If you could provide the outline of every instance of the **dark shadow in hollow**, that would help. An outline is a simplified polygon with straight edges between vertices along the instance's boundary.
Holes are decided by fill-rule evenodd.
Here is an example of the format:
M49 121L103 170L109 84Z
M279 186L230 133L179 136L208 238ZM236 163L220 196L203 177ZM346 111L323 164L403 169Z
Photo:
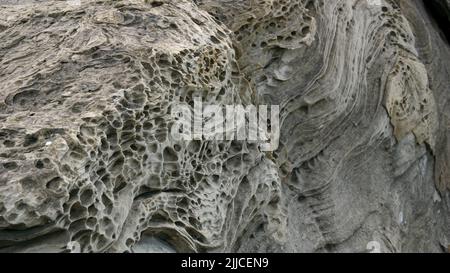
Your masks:
M444 1L436 0L423 0L423 2L427 12L434 21L439 28L442 33L445 37L448 43L450 42L450 7L445 4Z

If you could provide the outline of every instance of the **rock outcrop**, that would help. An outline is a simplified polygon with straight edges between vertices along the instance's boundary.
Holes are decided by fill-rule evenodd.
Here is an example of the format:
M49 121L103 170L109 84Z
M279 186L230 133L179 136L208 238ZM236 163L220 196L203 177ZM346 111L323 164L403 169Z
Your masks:
M450 244L450 46L440 25L420 0L235 0L11 1L0 2L0 179L0 252L235 252L365 252L374 241L383 252L446 252ZM281 134L277 151L266 152L256 143L233 140L173 140L169 130L178 118L170 113L181 102L194 109L194 97L213 105L280 105ZM448 8L448 0L437 1Z

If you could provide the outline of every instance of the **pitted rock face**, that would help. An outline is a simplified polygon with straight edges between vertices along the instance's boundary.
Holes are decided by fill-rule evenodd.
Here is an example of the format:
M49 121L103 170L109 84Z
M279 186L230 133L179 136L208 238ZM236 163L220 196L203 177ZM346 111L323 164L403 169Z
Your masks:
M440 60L430 60L433 50L443 46L443 56L449 56L448 47L426 17L423 5L417 1L407 4L403 1L263 1L241 0L227 1L199 0L199 6L223 22L232 30L242 71L255 87L258 98L268 104L279 104L281 108L281 138L280 149L274 153L287 193L283 200L298 198L299 203L293 202L287 205L289 222L287 234L290 242L299 242L283 246L292 251L365 251L365 242L375 240L388 240L390 244L382 244L383 251L405 251L414 247L397 233L407 227L422 222L413 204L421 203L425 210L431 210L435 183L445 196L448 182L448 141L439 137L448 135L445 117L448 112L448 73L438 68ZM420 187L427 197L416 196L401 186L392 185L413 182L412 189ZM426 251L436 251L440 249L439 243L434 245L426 244L427 236L416 236L415 240L424 242ZM446 246L448 229L437 230L436 239ZM383 218L393 214L397 217L400 213L409 220L391 223ZM433 175L433 158L436 153L438 176ZM255 247L268 248L263 242L257 242L245 250ZM448 222L448 211L438 221ZM440 117L444 117L444 127L440 126ZM432 219L437 210L426 216ZM386 228L393 233L379 231ZM409 206L410 212L402 212Z
M379 242L382 252L441 251L450 245L449 205L450 109L448 97L450 48L421 1L373 0L224 0L26 1L19 0L0 3L0 244L0 251L145 252L259 251L288 252L366 251L372 241ZM222 105L275 104L281 108L281 137L279 149L273 153L263 153L258 145L236 141L174 141L169 130L176 120L170 113L180 102L192 106L195 97L200 97L204 103Z
M226 31L214 23L206 13L198 10L189 1L143 3L123 2L90 2L77 6L69 6L59 3L23 7L19 15L3 22L2 41L8 41L2 50L2 119L1 137L2 153L1 194L1 225L3 246L15 250L37 247L26 242L40 236L42 227L61 230L57 248L48 251L62 250L68 242L77 243L82 251L130 251L143 233L164 237L177 251L231 250L243 231L277 217L273 208L280 199L280 186L276 166L267 159L257 146L235 141L210 141L174 142L169 135L170 126L174 121L169 110L180 102L192 103L194 96L202 96L204 102L221 105L242 103L240 92L250 92L235 76L234 52ZM5 7L1 9L2 19L15 12L15 7ZM18 236L23 231L27 236Z

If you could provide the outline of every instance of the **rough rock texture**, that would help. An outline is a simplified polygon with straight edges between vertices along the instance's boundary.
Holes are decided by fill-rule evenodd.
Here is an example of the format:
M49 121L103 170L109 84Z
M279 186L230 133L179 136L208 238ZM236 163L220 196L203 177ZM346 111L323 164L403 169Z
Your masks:
M8 1L0 1L0 227L0 252L68 251L95 252L251 251L261 252L364 252L371 241L379 242L382 252L446 252L450 244L450 128L449 71L450 47L437 23L420 0L182 0L74 1ZM279 149L272 153L262 152L258 144L235 141L173 141L168 132L175 118L169 113L179 100L190 104L197 95L210 104L266 104L281 105L281 137Z

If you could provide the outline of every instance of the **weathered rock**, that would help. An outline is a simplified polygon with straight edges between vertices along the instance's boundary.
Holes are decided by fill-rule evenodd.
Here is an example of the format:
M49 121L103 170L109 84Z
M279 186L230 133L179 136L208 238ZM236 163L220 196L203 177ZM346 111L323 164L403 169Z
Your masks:
M448 242L448 159L449 151L448 140L448 74L449 46L438 36L421 1L228 1L200 0L200 5L232 29L239 52L239 62L243 71L256 88L258 96L266 103L280 104L282 108L282 148L275 154L285 190L284 197L289 212L288 243L278 250L299 251L364 251L369 240L379 241L383 251L440 251ZM267 250L266 240L248 245L245 250ZM442 195L444 200L434 204L433 195ZM433 185L435 180L439 189L439 194ZM223 18L222 14L233 14Z
M234 52L226 31L217 25L206 12L200 10L188 1L165 2L117 1L90 1L78 6L50 2L35 6L21 6L20 11L14 6L2 7L0 18L6 18L0 39L5 42L1 50L2 152L2 168L0 185L2 245L6 251L30 251L41 248L41 242L35 246L35 239L44 235L42 229L58 232L59 240L44 249L50 251L63 250L69 241L79 244L82 251L129 251L143 233L162 236L181 251L230 250L239 239L241 231L272 218L266 208L276 206L271 200L280 200L280 186L276 167L256 146L235 141L174 143L169 136L169 126L174 121L170 111L180 100L190 102L195 94L201 95L205 101L220 104L241 104L240 92L250 92L234 75Z
M291 0L164 0L157 1L130 0L126 1L36 1L5 1L0 8L0 241L0 251L163 252L181 251L362 252L375 241L383 252L442 252L450 245L450 133L449 76L450 46L420 0ZM257 144L234 141L174 141L168 133L175 120L170 111L179 101L191 104L196 95L211 104L273 104L281 107L281 137L279 149L273 153L263 152Z

